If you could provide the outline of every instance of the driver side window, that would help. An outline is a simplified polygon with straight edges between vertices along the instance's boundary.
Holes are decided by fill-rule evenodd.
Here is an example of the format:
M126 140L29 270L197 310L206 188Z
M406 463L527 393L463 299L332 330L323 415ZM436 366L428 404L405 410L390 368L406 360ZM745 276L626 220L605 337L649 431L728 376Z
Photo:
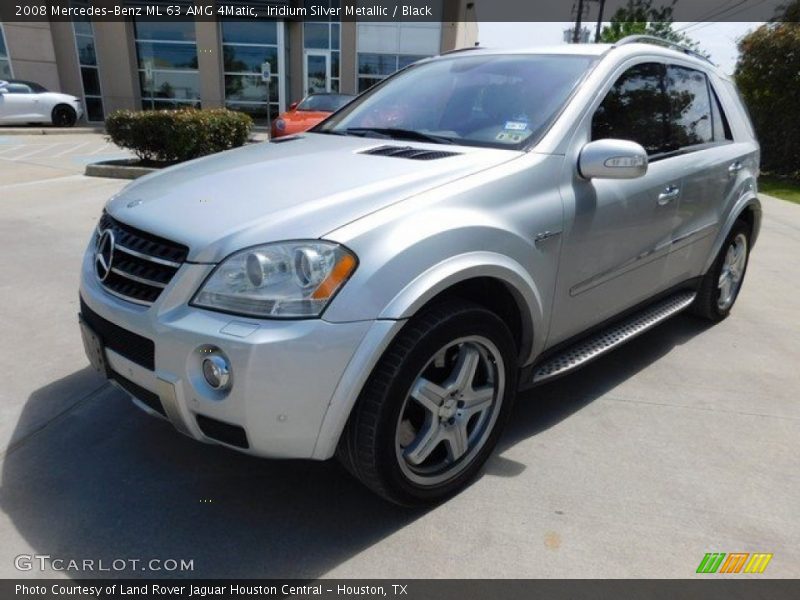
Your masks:
M665 88L665 65L658 63L643 63L630 68L616 81L593 116L592 123L592 140L612 138L634 141L643 146L650 156L669 151L669 103Z

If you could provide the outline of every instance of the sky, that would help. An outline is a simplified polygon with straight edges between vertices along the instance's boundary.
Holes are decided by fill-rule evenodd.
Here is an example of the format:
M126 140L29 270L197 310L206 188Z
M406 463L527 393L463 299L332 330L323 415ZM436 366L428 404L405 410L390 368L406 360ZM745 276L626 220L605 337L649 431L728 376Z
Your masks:
M562 44L564 30L572 26L572 23L547 22L480 22L478 38L481 46L493 48L521 48L535 46ZM682 23L675 22L675 30L683 29L685 33L700 43L701 47L711 54L711 60L727 74L733 73L738 55L737 40L750 31L758 27L762 23L742 22L716 22Z

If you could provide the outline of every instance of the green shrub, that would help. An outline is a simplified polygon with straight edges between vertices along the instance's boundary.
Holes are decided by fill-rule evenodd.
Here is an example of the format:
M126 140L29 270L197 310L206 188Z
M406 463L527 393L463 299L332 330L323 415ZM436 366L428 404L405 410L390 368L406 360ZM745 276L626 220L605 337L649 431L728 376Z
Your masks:
M246 142L253 124L252 119L245 114L224 109L201 110L191 109L151 111L137 111L121 110L110 114L105 121L106 130L111 141L118 146L132 150L143 161L174 162L184 161L241 146Z
M761 164L763 171L782 177L800 179L800 25L797 21L800 16L800 0L794 0L782 20L766 24L751 32L739 41L740 56L735 73L736 82L747 105L761 146Z

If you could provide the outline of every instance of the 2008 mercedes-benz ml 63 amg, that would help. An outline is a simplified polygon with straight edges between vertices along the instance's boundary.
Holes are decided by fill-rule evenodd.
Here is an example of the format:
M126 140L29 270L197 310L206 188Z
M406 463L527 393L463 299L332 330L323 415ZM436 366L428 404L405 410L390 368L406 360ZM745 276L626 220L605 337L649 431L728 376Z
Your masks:
M726 317L737 297L762 218L756 185L760 149L733 83L708 62L686 50L635 37L613 45L577 45L517 52L474 49L423 60L379 83L309 132L202 158L138 180L108 202L82 262L80 318L86 351L93 364L148 412L163 417L188 436L265 457L327 459L335 456L370 489L395 502L409 505L435 502L466 486L490 454L508 418L518 390L567 373L684 309L715 322Z

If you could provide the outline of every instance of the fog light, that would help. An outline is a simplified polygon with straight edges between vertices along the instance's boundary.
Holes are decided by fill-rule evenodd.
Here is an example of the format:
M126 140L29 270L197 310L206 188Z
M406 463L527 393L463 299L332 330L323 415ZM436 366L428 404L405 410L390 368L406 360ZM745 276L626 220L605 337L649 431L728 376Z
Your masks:
M223 356L217 355L213 355L204 359L202 363L202 369L205 380L214 390L221 390L227 388L230 382L230 368L227 361Z

